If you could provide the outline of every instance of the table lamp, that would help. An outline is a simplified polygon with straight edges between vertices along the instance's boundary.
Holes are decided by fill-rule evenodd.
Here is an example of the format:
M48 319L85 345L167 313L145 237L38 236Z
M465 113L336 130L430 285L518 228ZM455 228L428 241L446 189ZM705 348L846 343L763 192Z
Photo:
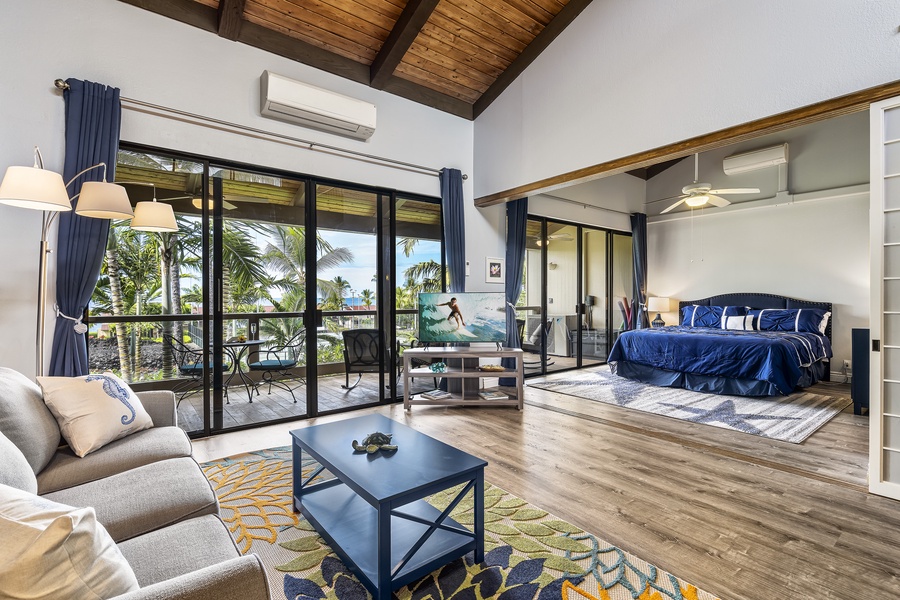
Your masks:
M657 313L651 324L653 328L660 328L665 326L665 322L661 319L660 312L669 312L670 302L668 297L649 297L647 305L647 309L649 313Z

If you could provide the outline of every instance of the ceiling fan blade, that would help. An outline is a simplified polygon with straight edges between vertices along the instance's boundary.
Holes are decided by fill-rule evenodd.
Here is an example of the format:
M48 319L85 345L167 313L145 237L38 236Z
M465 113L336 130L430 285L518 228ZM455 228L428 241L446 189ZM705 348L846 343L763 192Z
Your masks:
M664 214L674 209L680 205L685 202L686 198L682 198L676 202L660 212L659 214Z
M723 207L731 204L731 202L724 198L714 195L709 194L707 201L711 204L718 207Z
M756 188L730 188L726 189L717 189L709 190L709 194L749 194L760 193L760 189Z
M645 202L645 204L651 204L656 203L673 200L675 199L686 198L688 194L679 194L674 196L673 196L655 200Z

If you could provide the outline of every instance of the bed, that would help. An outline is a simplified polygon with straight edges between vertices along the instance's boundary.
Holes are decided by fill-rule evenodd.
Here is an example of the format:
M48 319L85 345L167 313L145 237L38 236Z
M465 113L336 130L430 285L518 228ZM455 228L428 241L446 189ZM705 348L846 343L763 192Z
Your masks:
M608 361L613 373L626 378L661 386L678 387L710 393L749 396L787 395L795 389L830 379L831 337L831 303L805 301L777 295L756 293L732 293L679 303L680 324L661 328L627 331L620 334L610 353Z

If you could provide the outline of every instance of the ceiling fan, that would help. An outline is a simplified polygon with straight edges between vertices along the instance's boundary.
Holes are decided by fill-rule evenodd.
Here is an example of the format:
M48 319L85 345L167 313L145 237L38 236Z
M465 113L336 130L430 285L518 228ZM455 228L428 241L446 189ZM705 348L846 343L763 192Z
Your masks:
M679 198L675 203L662 210L659 214L664 214L673 210L683 203L692 208L696 208L711 204L717 207L723 207L732 203L718 194L752 194L761 192L758 188L739 188L713 189L711 184L698 182L699 176L699 154L695 152L694 182L683 187L681 195L665 198L659 201L669 200Z
M547 234L546 240L542 239L539 235L529 236L531 239L535 240L535 244L538 246L542 246L545 242L548 243L552 240L567 241L573 241L574 237L569 233L565 232L563 233Z

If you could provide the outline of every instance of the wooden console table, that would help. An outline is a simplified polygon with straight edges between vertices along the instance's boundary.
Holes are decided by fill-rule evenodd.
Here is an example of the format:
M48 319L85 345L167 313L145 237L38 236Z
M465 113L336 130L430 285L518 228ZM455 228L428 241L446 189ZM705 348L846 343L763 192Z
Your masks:
M522 411L524 396L524 353L522 349L494 349L442 347L410 348L403 353L404 361L403 377L404 393L404 409L409 410L411 405L426 405L515 406ZM492 400L481 398L478 394L478 389L469 390L466 385L460 386L459 392L451 392L451 399L432 400L419 397L414 399L410 392L410 379L415 377L438 377L450 380L460 380L464 384L468 380L473 380L477 383L481 378L511 377L516 379L516 396L508 399ZM479 361L483 359L496 359L498 364L502 358L515 358L517 367L500 371L479 371ZM435 374L429 367L412 368L412 359L423 361L431 359L441 359L449 364L447 371Z

